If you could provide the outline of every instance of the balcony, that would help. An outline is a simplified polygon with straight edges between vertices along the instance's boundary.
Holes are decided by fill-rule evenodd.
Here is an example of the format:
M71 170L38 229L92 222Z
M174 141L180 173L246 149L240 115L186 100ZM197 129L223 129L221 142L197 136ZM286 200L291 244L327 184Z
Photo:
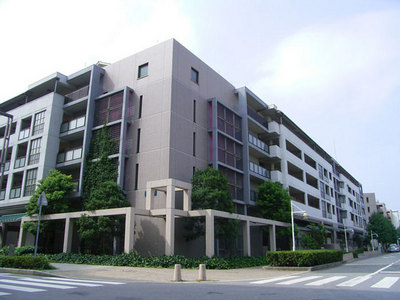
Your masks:
M10 167L10 161L9 160L5 162L4 165L4 171L9 171Z
M271 171L270 172L271 176L271 180L275 182L278 181L278 182L282 182L282 175L281 171L277 170L273 170Z
M257 122L263 126L267 129L268 129L268 122L261 116L255 111L249 107L247 109L248 116L249 116Z
M79 159L82 157L82 148L77 148L68 151L59 153L57 156L57 163L62 163Z
M268 125L269 132L272 134L276 134L279 135L280 133L279 124L276 122L275 121L271 121Z
M248 137L249 143L254 146L268 153L269 153L269 149L268 145L267 145L262 141L253 135L251 134L249 134Z
M269 146L269 152L271 157L273 157L281 159L281 151L280 147L276 145L271 145L273 146Z
M268 170L255 163L251 162L250 161L249 166L250 171L263 177L267 178L271 178L271 172Z
M326 211L322 211L322 216L325 218L332 219L332 213Z
M21 140L29 137L30 129L31 128L26 128L22 130L19 133L18 141L19 140Z
M26 159L25 155L24 157L20 157L15 160L14 169L20 168L25 166Z
M64 105L65 104L67 104L73 102L82 98L88 96L89 88L89 86L85 86L69 94L65 95Z
M62 133L79 128L84 127L85 125L85 116L82 116L82 117L72 120L68 122L64 122L61 126L60 134L61 133Z
M21 196L21 186L16 186L18 187L13 187L10 192L10 199L16 198L20 198Z

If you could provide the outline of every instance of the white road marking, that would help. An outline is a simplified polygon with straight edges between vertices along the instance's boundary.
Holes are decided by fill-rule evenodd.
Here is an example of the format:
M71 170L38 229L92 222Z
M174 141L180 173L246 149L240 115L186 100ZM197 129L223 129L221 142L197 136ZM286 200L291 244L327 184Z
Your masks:
M370 275L366 275L364 276L359 276L344 282L337 285L335 286L345 286L352 287L365 281L372 278L372 276Z
M21 277L20 279L24 281L28 281L45 283L62 284L77 286L95 287L102 286L101 284L96 284L77 282L59 281L48 280L31 278L27 277Z
M389 288L399 280L399 278L397 277L385 277L385 278L381 280L375 284L370 287L374 288Z
M0 292L0 296L10 295L10 293L6 293Z
M330 282L336 281L347 277L345 276L334 276L332 277L331 277L323 279L309 283L305 284L311 286L321 286L325 284L332 283Z
M40 292L45 291L47 290L33 288L25 287L16 286L4 284L0 284L0 288L12 290L27 292Z
M322 277L323 276L311 276L307 277L304 277L290 280L282 282L277 283L277 284L282 285L289 285L306 281L311 280Z
M380 273L385 274L400 274L400 271L383 271Z
M269 279L256 281L252 282L249 283L251 284L261 284L274 282L282 280L291 279L299 277L300 276L288 276L286 277L281 277Z
M84 282L93 283L104 284L117 285L121 285L126 283L118 282L102 281L84 280L77 279L61 278L52 278L52 280L62 281L79 282ZM47 277L46 277L44 278L49 278Z
M72 289L76 287L64 285L48 284L42 283L26 282L28 281L10 280L1 279L0 282L15 284L19 285L23 285L34 286L51 288L62 289Z

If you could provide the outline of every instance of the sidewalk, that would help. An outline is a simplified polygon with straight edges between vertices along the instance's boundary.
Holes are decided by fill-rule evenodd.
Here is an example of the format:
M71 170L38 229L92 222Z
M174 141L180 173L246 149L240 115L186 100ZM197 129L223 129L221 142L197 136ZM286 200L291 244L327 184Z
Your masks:
M174 269L156 268L119 267L111 266L96 266L90 265L68 264L52 263L58 269L45 271L54 276L62 276L83 279L101 279L135 281L162 282L171 282L173 279ZM302 271L284 270L286 271L274 270L266 270L260 267L250 268L227 270L206 270L207 281L219 281L252 280L265 279L302 273ZM185 282L196 282L199 275L199 269L182 269L182 280Z

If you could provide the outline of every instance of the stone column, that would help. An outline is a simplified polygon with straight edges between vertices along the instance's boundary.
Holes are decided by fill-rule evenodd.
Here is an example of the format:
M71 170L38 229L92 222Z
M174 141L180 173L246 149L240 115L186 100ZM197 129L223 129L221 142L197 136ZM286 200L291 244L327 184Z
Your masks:
M174 255L174 251L175 223L175 209L167 209L166 212L166 222L165 243L165 255Z
M134 237L135 219L134 208L132 207L128 207L127 210L125 222L125 232L124 247L124 251L125 253L129 253L133 250L134 244Z
M251 252L250 233L250 222L248 221L244 221L243 224L243 252L244 256L251 256Z
M275 225L270 225L269 228L269 237L270 247L270 251L276 251L276 229Z
M64 233L63 250L64 253L70 253L71 251L72 242L73 228L73 220L70 219L72 218L67 217L65 220L65 229Z
M206 221L206 234L205 238L206 248L206 256L210 257L214 256L215 252L214 251L214 216L212 211L211 210L207 210Z
M185 189L183 191L183 210L186 211L190 211L191 209L191 190Z
M24 236L25 233L23 229L23 224L24 222L21 218L20 228L18 240L18 247L19 247L23 246L23 242Z

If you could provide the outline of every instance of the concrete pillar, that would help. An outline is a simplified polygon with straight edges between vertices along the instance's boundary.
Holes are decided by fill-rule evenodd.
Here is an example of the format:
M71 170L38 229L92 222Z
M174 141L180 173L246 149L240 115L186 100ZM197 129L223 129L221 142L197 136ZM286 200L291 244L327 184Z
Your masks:
M146 210L150 210L152 209L152 205L154 202L154 189L152 188L147 187L146 190Z
M165 255L174 255L175 227L175 210L173 209L167 209L166 212L166 221L165 242Z
M65 221L64 239L63 246L63 252L66 253L70 253L71 251L72 242L73 228L73 222L70 217L69 219L68 216Z
M175 186L171 184L168 184L167 189L167 193L166 198L167 196L166 203L166 208L169 209L174 209L175 207Z
M250 222L248 221L244 221L243 224L243 252L244 256L251 256L251 252L250 233Z
M183 210L186 211L190 211L191 209L191 190L185 189L183 191Z
M134 244L134 237L135 219L134 208L132 207L128 207L127 209L125 223L125 230L124 247L124 251L125 253L129 253L133 250Z
M23 220L21 220L20 227L19 235L18 240L18 247L19 247L23 246L23 242L25 231L24 233L23 226L23 222L24 224Z
M206 256L210 257L214 256L214 240L215 242L214 235L214 216L211 210L207 210L206 219L206 237L205 235L206 243Z
M270 247L270 251L276 251L276 230L275 225L270 225L269 228L269 237Z

